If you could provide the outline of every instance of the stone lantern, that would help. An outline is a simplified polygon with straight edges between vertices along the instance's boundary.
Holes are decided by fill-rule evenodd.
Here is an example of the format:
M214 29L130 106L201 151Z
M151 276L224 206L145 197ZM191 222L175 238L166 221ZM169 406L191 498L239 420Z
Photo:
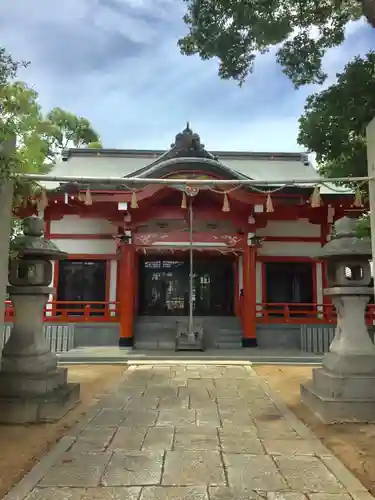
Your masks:
M43 220L35 216L24 218L23 227L23 235L17 237L14 245L18 256L10 263L8 292L14 307L14 322L11 335L3 350L0 374L0 421L4 423L26 423L58 420L62 416L79 401L79 384L67 384L67 368L57 368L57 358L50 350L43 331L44 309L50 294L54 294L55 290L49 286L52 280L52 260L64 259L67 255L62 252L50 241L43 237Z
M337 313L337 325L335 335L328 352L323 358L322 367L314 370L312 380L301 387L302 401L325 423L352 421L363 422L375 420L375 347L368 333L365 316L366 307L374 290L370 287L371 277L370 260L372 255L370 239L356 236L356 218L344 217L335 223L333 237L323 248L319 258L327 262L327 272L328 288L324 290L324 294L331 297Z

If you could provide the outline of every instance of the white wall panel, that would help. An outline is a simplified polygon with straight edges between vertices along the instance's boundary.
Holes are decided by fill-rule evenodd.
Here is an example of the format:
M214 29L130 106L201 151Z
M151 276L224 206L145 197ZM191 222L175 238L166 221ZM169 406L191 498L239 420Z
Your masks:
M66 215L61 220L51 221L50 232L53 234L116 234L117 228L110 222L104 219L86 218L82 218L77 215Z
M55 261L52 261L52 277L51 281L48 286L52 287L54 282L54 277L56 270ZM52 314L52 304L47 303L46 308L46 316L51 316ZM50 294L48 298L48 302L50 302L56 299L56 295L54 295ZM57 289L56 292L57 294Z
M255 235L262 237L262 236L285 237L320 237L321 229L320 225L315 224L311 224L307 219L301 219L294 221L269 221L266 227L257 230Z
M285 243L281 242L264 242L259 249L258 254L261 256L290 257L305 257L316 258L316 256L321 249L320 243L316 242L311 243L295 242L289 242Z
M109 280L110 278L109 291L109 302L116 302L117 286L117 264L118 264L116 260L112 260L110 263L110 273ZM110 304L110 309L111 309L115 310L115 304ZM112 313L111 311L111 316L115 316L115 311L113 311Z
M115 240L110 239L106 240L85 240L55 239L57 240L50 240L57 245L60 250L68 253L69 254L91 254L95 255L100 254L116 254L116 244Z

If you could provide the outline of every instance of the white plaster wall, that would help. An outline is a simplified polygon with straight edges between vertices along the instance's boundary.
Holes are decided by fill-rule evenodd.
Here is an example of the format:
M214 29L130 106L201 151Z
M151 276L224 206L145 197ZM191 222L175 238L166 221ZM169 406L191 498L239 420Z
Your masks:
M95 239L87 240L81 240L59 239L50 240L57 245L60 250L68 253L69 254L90 254L94 255L103 254L116 254L116 243L114 239L102 240L93 240Z
M109 293L109 301L111 302L115 302L116 300L117 286L117 261L113 259L110 263L110 273L109 280L110 278ZM111 311L111 316L115 316L115 309L115 304L110 304L110 309L114 310L112 313Z
M46 316L51 316L52 314L52 304L48 303L52 301L57 297L54 295L50 294L48 298L48 302L46 306ZM51 261L52 265L52 278L50 283L49 284L50 287L52 287L54 282L54 277L56 270L55 261ZM57 294L57 289L56 292Z
M323 271L322 264L323 263L319 262L316 265L316 286L317 304L323 305ZM323 312L321 307L320 309L322 313Z
M85 218L81 218L77 215L66 215L61 220L51 221L50 230L52 234L107 234L113 235L117 233L117 228L112 223L105 219Z
M321 246L319 242L309 242L305 243L301 242L264 242L258 252L259 255L264 256L287 257L306 257L315 258L318 253L321 249Z
M255 235L262 237L266 236L281 237L320 237L321 227L317 224L312 224L306 219L300 219L295 221L269 221L266 227L257 230Z

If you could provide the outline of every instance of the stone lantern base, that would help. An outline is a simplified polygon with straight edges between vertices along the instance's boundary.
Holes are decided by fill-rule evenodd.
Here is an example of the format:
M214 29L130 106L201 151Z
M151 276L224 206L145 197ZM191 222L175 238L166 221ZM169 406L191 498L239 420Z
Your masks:
M312 379L305 384L301 384L301 394L302 402L314 412L323 423L330 424L344 422L370 422L375 421L375 355L340 355L331 352L325 355L322 368L314 369Z
M7 424L20 424L50 422L57 421L76 405L80 399L80 388L79 384L75 384L67 383L67 368L56 368L46 373L36 374L24 373L20 372L16 373L4 372L0 373L0 422Z

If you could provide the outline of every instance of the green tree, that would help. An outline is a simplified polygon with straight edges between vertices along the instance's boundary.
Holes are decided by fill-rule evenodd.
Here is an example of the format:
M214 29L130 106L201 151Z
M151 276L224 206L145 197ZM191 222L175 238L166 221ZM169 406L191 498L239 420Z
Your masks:
M45 114L38 102L38 93L24 82L16 80L19 69L29 64L24 62L15 62L4 48L0 48L0 144L7 142L14 136L17 140L17 147L12 155L0 158L0 179L15 173L29 172L42 173L48 172L59 157L63 149L70 146L79 147L87 147L93 143L93 147L101 147L100 138L87 118L77 116L60 108L55 108ZM32 187L31 183L20 183L17 192L25 194Z
M308 97L303 114L299 120L299 128L298 143L306 148L310 152L315 152L319 170L325 177L346 177L353 176L358 177L367 176L366 127L375 115L375 52L371 52L362 58L358 56L344 68L343 72L338 74L336 83L325 90Z
M253 69L255 58L258 53L265 53L277 46L277 61L296 87L311 83L321 83L327 78L322 68L322 59L327 49L343 44L345 34L345 27L349 21L357 20L364 15L370 24L375 28L375 0L185 0L188 8L183 20L189 29L188 34L178 42L181 52L186 55L198 54L203 60L219 58L219 76L224 79L234 79L242 83Z
M54 108L45 115L38 101L38 93L24 82L16 80L20 68L29 65L25 62L15 62L4 48L0 48L0 144L5 144L16 137L16 148L12 154L6 155L0 152L0 183L14 173L47 173L53 166L59 157L63 149L70 146L79 147L101 147L99 135L93 128L89 120L83 117L78 117L71 113L60 108ZM23 181L20 177L15 186L14 205L16 209L24 199L42 189L36 183ZM13 223L13 230L17 231L17 223Z
M362 58L358 56L344 68L343 72L338 74L336 83L325 90L308 97L303 114L299 120L299 128L298 143L303 146L310 152L315 152L319 171L325 177L367 177L367 162L366 127L375 115L375 52L371 52ZM360 221L359 226L360 234L369 235L369 224L368 217L364 216ZM361 186L364 198L367 194L367 183ZM348 182L347 186L354 187L352 183Z

